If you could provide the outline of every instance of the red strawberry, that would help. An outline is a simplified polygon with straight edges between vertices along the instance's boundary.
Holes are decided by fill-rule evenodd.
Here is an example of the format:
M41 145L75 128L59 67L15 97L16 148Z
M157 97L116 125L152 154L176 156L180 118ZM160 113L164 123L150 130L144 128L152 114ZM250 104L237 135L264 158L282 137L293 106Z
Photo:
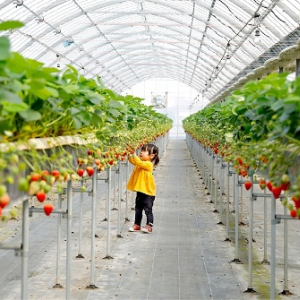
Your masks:
M91 167L86 167L86 170L89 176L91 177L94 173L94 169Z
M241 158L239 157L236 159L239 164L239 165L243 165L243 162Z
M269 180L266 185L270 192L271 191L272 192L273 185L272 184Z
M44 191L42 191L44 190L40 191L36 193L36 197L38 201L42 202L46 199L46 195Z
M0 199L0 207L3 208L10 202L10 198L8 194L3 195Z
M290 215L292 218L296 218L297 214L297 211L296 210L292 210L290 211Z
M51 173L51 175L55 177L55 181L56 180L59 178L60 174L61 173L57 170L53 170Z
M46 215L49 216L51 213L53 209L54 208L52 204L48 203L47 202L44 206L44 208L43 208Z
M244 184L244 185L247 191L248 190L251 188L252 184L250 181L246 181Z
M87 151L88 155L92 155L93 153L93 151L91 150L89 150Z
M281 188L283 191L287 191L288 190L290 186L290 182L286 182L281 184Z
M77 170L77 174L81 177L83 176L84 172L84 170L80 168L80 169Z
M274 196L275 199L279 198L280 195L282 190L281 187L281 186L276 187L278 186L273 186L272 188L272 192Z
M295 196L297 195L293 195L291 199L294 201L294 204L297 209L300 208L300 196L299 195Z
M31 173L30 178L30 182L35 181L39 181L40 179L40 174L36 173Z

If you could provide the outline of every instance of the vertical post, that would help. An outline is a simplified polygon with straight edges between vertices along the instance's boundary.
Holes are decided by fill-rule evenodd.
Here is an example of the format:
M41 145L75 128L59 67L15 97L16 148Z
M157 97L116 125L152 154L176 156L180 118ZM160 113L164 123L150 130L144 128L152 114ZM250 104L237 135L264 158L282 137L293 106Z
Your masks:
M128 222L129 220L129 196L128 189L126 189L126 206L125 221ZM126 166L126 177L125 175L126 185L129 179L129 163L127 159ZM164 140L165 142L165 139Z
M27 199L23 201L22 212L22 278L21 295L21 299L28 299L28 266L29 244L29 200Z
M91 263L90 268L90 285L86 288L95 289L98 287L95 284L95 243L96 223L96 209L97 189L96 185L97 183L97 168L94 167L94 173L92 177L92 208L91 215L92 213L91 219L92 217L91 224L91 255L90 259Z
M77 254L76 258L84 258L83 254L82 256L82 251L81 247L82 243L82 226L83 208L83 193L81 190L80 195L79 212L79 229L78 246L78 256ZM84 181L82 177L81 176L80 183L81 188L82 190L83 186Z
M110 254L111 249L110 248L110 219L111 213L110 215L111 207L110 203L111 191L111 167L108 167L107 172L107 200L106 198L107 204L107 208L108 212L107 219L107 253L105 258L109 259L112 258Z
M218 224L223 224L222 219L223 205L222 201L223 191L224 181L223 183L224 178L223 165L223 160L224 159L220 158L220 171L219 175L220 185L220 190L219 197L220 195L219 202L219 209L220 223Z
M61 248L61 228L62 216L61 214L57 214L57 248L56 267L56 284L52 287L55 288L62 288L62 286L60 280L60 266ZM58 200L57 205L58 209L61 209L62 205L62 194L60 193L58 193Z
M288 220L286 219L283 220L284 226L284 285L282 294L290 294L288 286ZM287 209L285 205L284 207L284 215L288 214L287 213Z
M227 193L226 202L226 237L225 241L231 241L229 237L229 204L230 186L230 164L228 161L227 166L227 188L226 195Z
M240 205L240 221L241 219L240 223L241 225L245 225L242 219L243 217L243 188L242 184L239 185L240 189L240 200L241 204ZM239 176L239 177L242 182L243 178L243 177Z
M118 174L118 213L117 230L117 237L122 237L121 232L121 201L122 193L121 195L122 187L121 189L122 184L121 169L121 163L119 160L118 165L118 171L115 173Z
M66 298L67 300L71 299L71 242L72 222L72 181L68 179L67 186L67 243L66 264Z
M233 177L234 187L234 191L235 215L235 257L233 261L233 262L240 263L239 254L239 208L238 191L239 187L238 180L238 174L234 173Z
M267 197L263 197L264 205L264 255L262 263L265 264L270 264L267 257L267 217L268 219L267 212ZM264 194L266 194L266 187L264 190Z
M276 213L276 200L272 193L271 198L271 253L270 270L271 274L270 285L270 299L275 299L275 286L276 262L276 221L275 217Z
M254 200L252 194L253 196L253 176L250 176L251 181L252 185L250 191L251 197L249 197L249 222L248 241L248 290L247 288L246 292L251 292L251 293L255 292L255 291L252 286L252 280L253 266L252 261L253 241L253 202Z

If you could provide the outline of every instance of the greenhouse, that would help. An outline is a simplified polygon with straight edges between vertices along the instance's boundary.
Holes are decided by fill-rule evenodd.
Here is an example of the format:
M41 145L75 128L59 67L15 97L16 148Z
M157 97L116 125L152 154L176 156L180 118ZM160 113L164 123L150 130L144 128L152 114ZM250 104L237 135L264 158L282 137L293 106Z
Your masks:
M295 0L104 0L100 1L90 0L0 0L0 299L84 299L215 300L299 299L300 199L300 2Z

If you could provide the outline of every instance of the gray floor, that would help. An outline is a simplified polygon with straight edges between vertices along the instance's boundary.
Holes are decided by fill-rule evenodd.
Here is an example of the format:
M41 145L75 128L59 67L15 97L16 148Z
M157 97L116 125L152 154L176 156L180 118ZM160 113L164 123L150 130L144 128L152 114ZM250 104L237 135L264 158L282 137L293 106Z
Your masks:
M95 284L97 289L86 289L90 282L90 198L86 197L84 203L83 259L76 259L78 243L77 237L78 231L78 195L74 197L74 222L72 258L72 299L98 299L143 300L150 299L179 300L195 299L200 300L217 299L221 300L250 299L267 299L269 277L266 266L255 269L254 285L259 294L243 293L247 288L247 259L243 259L248 246L242 240L248 229L241 229L241 257L245 264L238 264L230 262L234 257L234 243L225 242L225 227L217 224L219 215L213 212L213 205L210 201L184 140L170 140L167 149L155 171L157 194L154 206L154 230L152 234L137 232L132 233L127 230L132 224L134 212L130 213L131 222L124 223L122 230L122 238L117 238L116 229L117 213L114 209L111 213L112 242L111 253L114 259L103 259L106 253L106 222L102 220L104 216L104 200L99 203L97 224ZM56 215L48 217L32 217L30 227L30 254L29 299L65 299L65 289L54 289L55 280L56 236ZM20 299L20 281L21 277L20 260L12 251L0 250L0 299ZM16 220L8 223L4 223L0 231L0 239L10 236L6 241L17 241L20 237L20 221ZM261 257L261 230L260 209L258 206L255 232L257 255ZM65 286L65 237L62 249L61 274L61 284ZM294 289L299 289L295 280L289 280ZM291 298L298 299L299 291ZM299 235L298 230L292 234ZM99 186L100 193L103 187ZM278 285L282 282L278 279Z

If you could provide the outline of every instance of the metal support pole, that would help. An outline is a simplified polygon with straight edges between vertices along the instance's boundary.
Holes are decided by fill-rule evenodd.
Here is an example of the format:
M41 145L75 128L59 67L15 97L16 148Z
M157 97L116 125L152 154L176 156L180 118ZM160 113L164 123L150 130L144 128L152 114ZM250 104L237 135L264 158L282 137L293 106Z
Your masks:
M22 212L22 265L22 274L21 293L21 299L28 299L28 267L29 245L29 200L27 199L23 201Z
M62 216L63 215L59 214L57 216L57 248L56 267L56 282L53 288L62 288L61 282L60 271L60 267L61 249L61 230ZM57 205L58 209L61 209L62 207L62 195L60 192L58 195L58 200Z
M268 265L271 263L268 261L267 254L267 217L268 219L267 210L267 197L265 197L263 198L264 204L264 255L263 259L262 264L266 264ZM264 190L264 194L266 194L266 187Z
M216 163L215 172L216 170L215 179L215 184L214 199L214 204L215 210L213 211L217 213L218 212L217 207L217 183L218 174L217 169L218 159L216 159Z
M210 195L210 203L213 203L212 197L213 193L213 187L214 171L215 158L216 157L212 156L211 163L210 162L211 168L211 175L210 179L211 177L209 188L211 197Z
M91 220L91 252L90 263L91 261L90 268L90 285L86 287L90 289L94 289L98 288L95 284L95 243L96 223L96 211L97 191L97 168L94 168L94 173L92 177L92 208L91 215L92 213Z
M78 245L78 256L77 254L76 258L84 258L84 256L82 254L82 248L81 250L82 244L82 227L83 209L83 193L81 190L80 195L79 212L79 228ZM81 176L80 183L81 189L82 189L84 181L82 177Z
M117 230L117 237L121 238L122 237L121 232L121 201L122 193L121 195L122 187L121 189L122 184L121 169L121 163L119 160L118 165L118 171L115 173L118 174L118 213Z
M126 222L130 221L129 216L129 193L127 188L126 191L126 203L125 218L125 222ZM129 178L129 163L127 160L126 165L126 173L125 177L126 183L128 182ZM165 142L165 139L164 140Z
M71 242L72 222L72 181L68 179L67 186L67 239L66 268L66 298L67 300L71 299Z
M223 161L221 157L220 162L220 171L219 175L220 181L220 186L219 201L219 210L220 222L217 224L225 224L222 221L223 205L222 201L223 195L223 191L224 181L223 183L224 178L223 165Z
M113 206L112 210L117 210L116 205L115 207L116 203L116 182L117 170L113 170L115 171L114 175L112 179L113 179Z
M283 222L284 226L284 285L283 290L281 293L281 294L286 295L291 295L293 294L289 291L288 284L288 220L286 219L285 218ZM287 215L287 209L285 205L284 208L284 215Z
M235 257L232 262L241 263L240 259L239 258L239 206L238 191L239 187L238 180L238 174L234 174L233 176L234 188L234 195L235 201L234 199L235 207Z
M227 191L226 202L226 237L225 241L231 241L229 237L229 230L230 226L229 221L229 205L230 187L230 164L228 161L227 166Z
M276 200L272 193L271 198L271 253L270 270L271 274L270 283L270 299L275 299L275 286L276 262L276 217L275 219L276 211Z
M245 225L245 224L242 219L243 219L243 188L242 184L239 185L240 189L240 204L241 202L240 207L240 220L239 224L241 225ZM242 180L242 177L239 178Z
M253 204L254 199L252 195L250 198L249 196L249 221L248 240L248 287L246 291L246 292L251 293L256 293L252 286L253 268L253 264L252 260L253 254L253 208L254 202ZM250 177L250 178L252 185L250 190L251 196L253 193L253 176Z
M110 241L110 227L111 207L110 203L111 191L111 168L110 166L107 170L107 199L106 199L108 215L107 216L107 244L106 259L110 259L114 257L111 256Z

